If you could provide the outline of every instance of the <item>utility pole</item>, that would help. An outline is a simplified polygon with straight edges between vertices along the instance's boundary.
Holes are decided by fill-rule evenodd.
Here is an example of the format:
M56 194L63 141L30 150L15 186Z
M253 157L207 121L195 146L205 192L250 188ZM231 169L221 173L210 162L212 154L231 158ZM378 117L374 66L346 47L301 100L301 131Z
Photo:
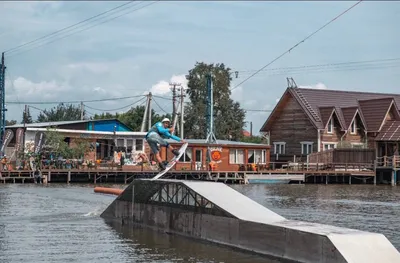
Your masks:
M152 124L152 113L151 106L152 94L153 93L149 92L148 105L148 128L150 131Z
M0 145L2 145L5 133L5 124L6 126L5 112L7 111L5 107L5 70L6 70L4 58L4 51L2 54L0 69L0 104L1 102L0 108L1 112L0 117L0 123L1 127L0 138ZM5 154L1 151L0 155L2 156Z
M81 109L81 120L84 120L84 105L82 101L80 105Z
M148 96L147 94L147 99L144 113L141 126L141 132L144 132L145 131L145 127L147 116L147 115L149 104L150 92Z
M253 128L252 121L250 121L250 137L254 136L253 135Z
M180 129L180 136L183 140L184 136L184 103L185 91L183 87L182 86L180 90L181 92L181 96L180 94L181 100L181 106L180 104L181 108L180 113L181 117L180 124L181 128Z
M28 105L25 105L23 117L23 144L22 146L23 154L24 168L25 166L25 144L26 140L25 142L26 130L26 123L28 111Z
M177 107L176 102L177 94L176 96L177 87L181 87L181 83L172 83L168 84L171 86L172 93L173 109L172 115L173 123L173 128L175 128L177 121ZM174 135L174 132L173 133Z

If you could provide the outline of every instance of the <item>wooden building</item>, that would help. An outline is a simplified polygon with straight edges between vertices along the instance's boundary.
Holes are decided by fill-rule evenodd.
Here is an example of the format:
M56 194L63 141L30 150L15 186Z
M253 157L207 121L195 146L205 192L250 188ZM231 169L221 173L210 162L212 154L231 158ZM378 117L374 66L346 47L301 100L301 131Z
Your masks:
M376 157L398 155L400 136L400 94L372 93L323 89L287 88L272 112L262 127L260 131L269 134L271 146L271 161L286 161L293 160L296 156L296 160L305 161L308 154L336 148L361 148L376 149Z
M263 144L259 144L239 142L223 140L218 140L218 144L211 144L211 148L213 160L212 161L215 165L215 170L220 171L236 171L247 168L252 165L256 165L259 167L263 167L269 164L270 160L270 146ZM204 139L203 140L197 139L190 139L186 140L189 144L185 153L176 165L174 170L209 170L206 160L207 152L207 145ZM166 148L162 147L161 155L163 159L172 160L173 155L169 150L166 154ZM168 140L171 145L178 148L181 147L181 143L172 140Z

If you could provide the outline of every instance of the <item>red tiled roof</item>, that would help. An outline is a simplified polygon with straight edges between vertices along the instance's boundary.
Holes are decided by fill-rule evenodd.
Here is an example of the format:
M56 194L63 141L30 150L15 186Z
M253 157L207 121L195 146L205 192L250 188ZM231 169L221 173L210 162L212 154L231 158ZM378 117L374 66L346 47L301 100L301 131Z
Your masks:
M243 136L248 137L250 137L250 132L249 132L245 130L242 131Z
M400 141L400 121L387 121L382 128L375 140L380 141Z
M347 130L351 124L352 121L358 108L359 107L353 106L355 107L347 107L341 108L342 113L344 121L344 128Z
M359 106L364 117L368 131L372 131L374 132L379 131L380 127L393 100L393 98L379 98L381 99L360 100L359 102Z
M383 101L387 102L390 98L394 100L396 105L400 105L400 94L370 93L366 92L346 91L322 89L292 88L288 88L289 92L296 98L316 127L322 129L325 127L323 122L322 117L319 113L319 107L330 107L334 105L340 121L343 123L342 126L347 126L344 115L342 112L342 108L356 107L360 106L358 102L361 101L370 100L370 104L374 100L387 99L379 102L382 103ZM366 118L370 118L369 115L360 110L360 114L366 123ZM372 129L376 129L376 125L373 120L369 122ZM387 107L381 105L381 108ZM367 110L369 106L364 108ZM389 109L385 108L385 112ZM368 126L367 130L371 130Z
M400 112L397 106L400 106L400 94L371 93L367 92L346 91L323 89L291 88L287 88L283 96L290 95L297 100L313 124L318 129L324 129L334 108L343 130L347 130L349 127L357 109L361 119L367 131L377 132L378 131L389 108L390 103L394 101L394 108L396 111L396 119L400 120ZM274 110L262 127L261 131L266 130L276 118Z
M319 114L320 114L323 126L325 127L328 121L331 116L334 109L334 107L333 106L329 106L327 107L319 107Z

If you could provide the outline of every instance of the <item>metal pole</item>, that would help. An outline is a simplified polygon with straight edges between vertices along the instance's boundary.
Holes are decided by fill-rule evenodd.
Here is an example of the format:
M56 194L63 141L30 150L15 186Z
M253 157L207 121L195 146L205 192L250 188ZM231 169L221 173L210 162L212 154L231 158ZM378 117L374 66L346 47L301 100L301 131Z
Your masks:
M2 145L5 133L5 114L6 110L5 105L5 69L6 69L5 65L4 56L4 51L2 54L0 70L0 81L1 109L1 124L0 122L1 128L0 141L0 145ZM5 154L2 152L0 154L2 156Z
M25 105L23 120L23 143L22 147L23 151L23 158L24 168L25 166L25 146L26 138L25 140L26 134L26 122L28 109L28 105Z
M149 97L150 97L148 94L147 99L147 100L144 113L141 126L141 132L144 132L145 128L146 118L147 118L147 114L149 103Z
M253 135L253 129L252 122L250 122L250 137L254 136Z
M81 120L84 120L84 105L82 101L81 104Z
M152 124L152 111L151 106L152 94L150 91L149 95L148 110L148 128L150 131Z
M181 124L180 122L181 126L180 136L183 140L184 136L184 89L185 88L181 87L181 108L180 112L181 116Z

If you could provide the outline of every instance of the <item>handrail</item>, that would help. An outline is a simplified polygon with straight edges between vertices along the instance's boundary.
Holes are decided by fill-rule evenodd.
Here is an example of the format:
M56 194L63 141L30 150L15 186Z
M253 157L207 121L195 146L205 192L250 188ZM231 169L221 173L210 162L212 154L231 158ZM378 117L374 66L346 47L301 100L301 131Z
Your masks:
M394 155L392 156L386 156L378 157L376 158L377 166L380 167L385 167L400 168L400 155Z

